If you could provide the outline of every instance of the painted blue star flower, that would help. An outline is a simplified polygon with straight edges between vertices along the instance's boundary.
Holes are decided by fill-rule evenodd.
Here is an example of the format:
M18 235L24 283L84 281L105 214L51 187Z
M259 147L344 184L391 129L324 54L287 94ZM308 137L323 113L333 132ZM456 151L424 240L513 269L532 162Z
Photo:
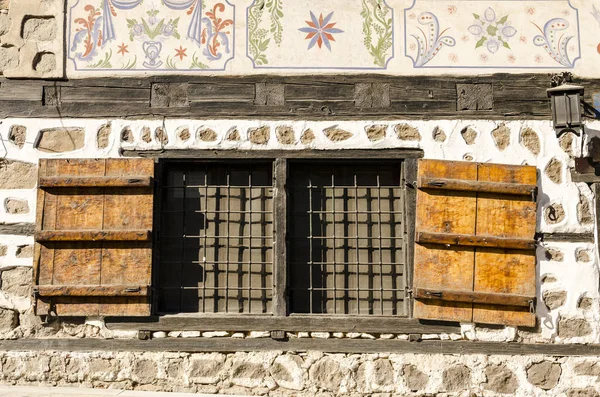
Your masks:
M317 44L319 48L322 48L323 43L331 52L331 41L335 41L333 34L343 33L343 30L334 27L337 23L330 23L332 17L335 12L332 12L324 18L322 12L318 20L311 10L310 15L312 21L306 21L309 27L300 28L299 31L307 33L306 39L311 40L307 49L313 48Z

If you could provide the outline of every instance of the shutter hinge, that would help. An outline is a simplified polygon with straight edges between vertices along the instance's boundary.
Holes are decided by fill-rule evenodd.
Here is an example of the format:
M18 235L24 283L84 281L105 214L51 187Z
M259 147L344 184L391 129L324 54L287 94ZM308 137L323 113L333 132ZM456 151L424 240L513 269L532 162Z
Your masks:
M535 302L534 300L530 300L529 303L529 309L531 314L535 314L536 313Z
M409 288L408 287L405 291L405 296L408 297L413 297L413 289Z
M140 292L141 291L141 287L128 287L130 288L125 288L125 292L130 293L136 292Z
M405 182L405 186L410 188L412 189L416 189L417 185L417 181L412 181L414 182Z

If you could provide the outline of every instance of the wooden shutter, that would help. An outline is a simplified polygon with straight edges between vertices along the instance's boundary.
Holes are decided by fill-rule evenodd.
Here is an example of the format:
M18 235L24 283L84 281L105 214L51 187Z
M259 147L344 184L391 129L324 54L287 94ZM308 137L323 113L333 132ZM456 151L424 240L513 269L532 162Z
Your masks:
M536 270L535 249L537 172L535 167L463 162L420 160L418 175L416 238L413 292L415 299L414 313L416 318L468 322L525 326L535 326L535 315L533 311L536 293Z
M40 160L38 193L35 268L37 315L53 313L60 316L150 316L149 292L151 280L152 244L151 234L153 219L154 163L152 159L52 159Z

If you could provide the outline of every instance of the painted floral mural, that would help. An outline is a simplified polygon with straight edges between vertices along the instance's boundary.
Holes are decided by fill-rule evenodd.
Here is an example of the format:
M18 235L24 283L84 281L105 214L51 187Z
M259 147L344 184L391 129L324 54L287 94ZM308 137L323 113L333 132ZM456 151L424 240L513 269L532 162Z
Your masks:
M538 0L530 2L506 0L489 1L465 0L415 0L412 6L404 10L405 22L405 55L412 59L415 68L457 68L524 69L549 69L574 68L576 62L581 56L581 50L579 26L579 11L567 0ZM440 23L446 27L440 32Z
M226 63L234 57L234 7L226 0L125 0L78 0L70 9L69 28L69 59L73 62L75 70L173 71L178 70L224 70Z

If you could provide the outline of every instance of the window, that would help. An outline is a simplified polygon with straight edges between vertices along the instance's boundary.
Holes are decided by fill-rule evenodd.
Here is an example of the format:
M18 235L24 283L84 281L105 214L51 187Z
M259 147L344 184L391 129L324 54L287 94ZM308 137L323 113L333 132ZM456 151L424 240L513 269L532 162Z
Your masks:
M286 314L315 314L381 316L406 316L407 251L406 204L403 160L321 160L292 159L281 161L244 161L192 162L166 161L162 172L158 272L158 313L274 314L274 294L286 303ZM277 235L274 223L277 216L287 228L285 245L275 245ZM287 275L287 288L273 288L276 271ZM277 166L286 168L284 181L275 180ZM278 246L287 252L276 262ZM278 185L283 188L282 194L274 194Z

